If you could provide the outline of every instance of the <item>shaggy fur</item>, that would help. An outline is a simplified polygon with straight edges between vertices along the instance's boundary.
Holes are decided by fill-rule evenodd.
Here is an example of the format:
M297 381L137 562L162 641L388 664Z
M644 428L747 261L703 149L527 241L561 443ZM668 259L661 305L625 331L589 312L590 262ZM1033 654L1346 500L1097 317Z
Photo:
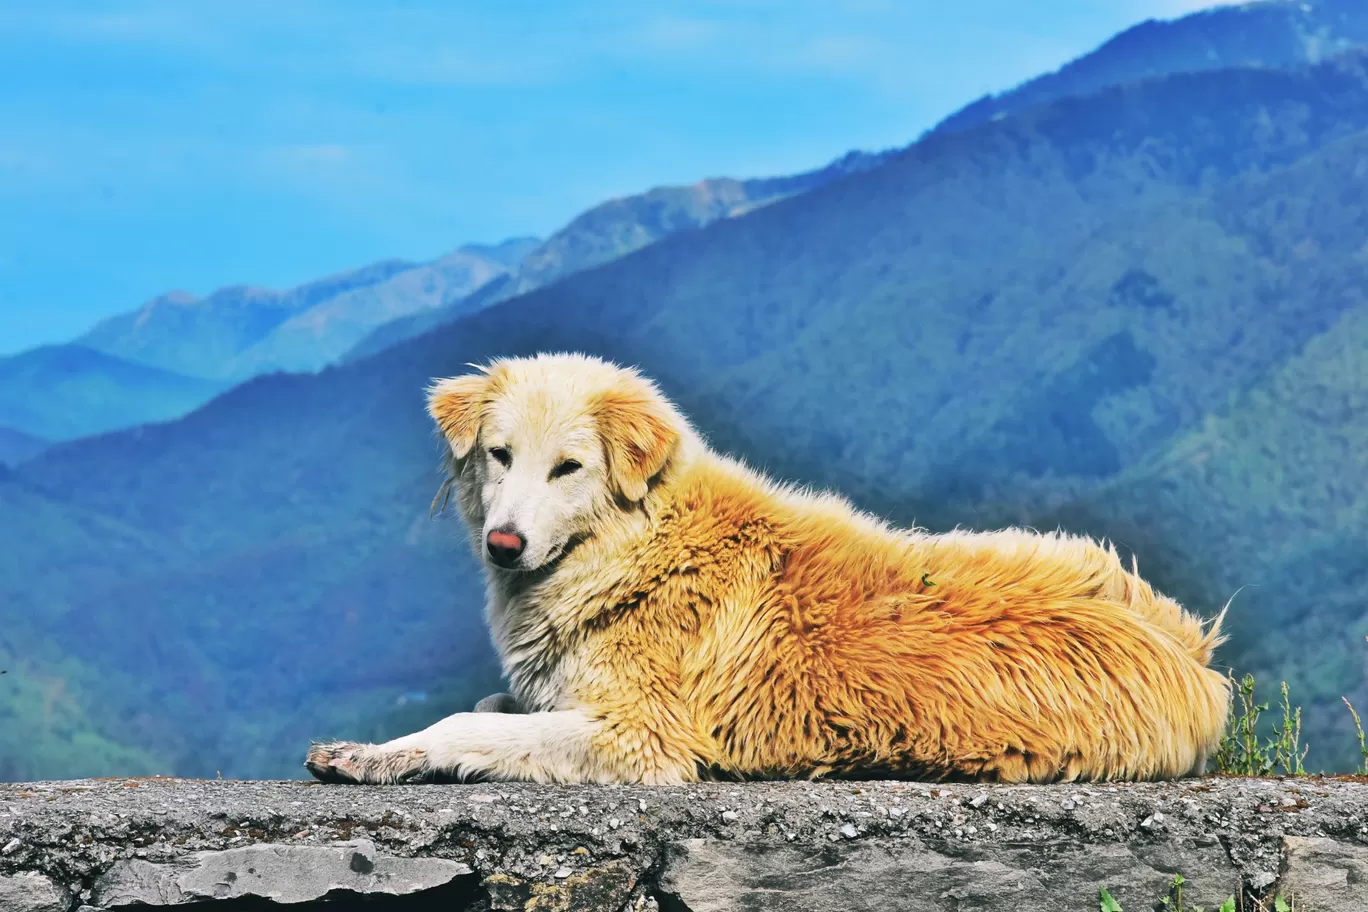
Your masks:
M1083 538L1015 530L935 535L890 527L838 497L785 487L710 449L653 385L636 373L581 356L558 355L505 361L432 387L428 409L451 446L452 487L488 573L488 622L521 713L461 713L389 744L316 744L306 765L322 779L373 782L455 777L570 782L679 783L714 777L904 776L1014 782L1168 778L1199 773L1223 731L1228 707L1227 680L1209 666L1221 619L1205 626L1123 566L1114 551ZM491 563L489 533L526 538L521 564L510 569Z

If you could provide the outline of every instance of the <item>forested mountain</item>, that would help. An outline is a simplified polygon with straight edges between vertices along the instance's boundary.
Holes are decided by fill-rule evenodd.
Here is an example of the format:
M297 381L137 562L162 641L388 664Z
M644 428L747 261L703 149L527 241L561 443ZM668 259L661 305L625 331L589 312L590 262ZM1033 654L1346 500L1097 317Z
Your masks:
M713 443L788 478L841 488L875 513L937 529L1019 522L1113 535L1158 585L1208 615L1236 593L1224 659L1242 670L1284 675L1311 703L1312 764L1346 763L1352 754L1338 694L1364 697L1365 512L1364 246L1368 231L1368 58L1353 53L1312 67L1235 69L1171 76L1059 101L962 131L933 134L877 167L660 242L336 369L254 379L177 422L53 447L0 480L0 537L15 543L0 574L4 643L28 688L15 705L26 737L0 746L12 775L54 774L34 758L72 757L61 770L289 775L310 736L382 736L461 707L498 684L482 623L480 574L453 525L427 520L439 447L422 408L426 383L492 356L574 348L643 366L692 414ZM36 701L55 681L71 708L59 727ZM80 737L92 746L62 755Z
M41 438L8 427L0 427L0 465L13 465L32 457L48 446L50 442Z
M0 360L0 427L7 432L0 436L0 462L18 462L41 449L45 442L72 439L118 428L179 417L222 390L226 384L134 363L79 345L43 346Z
M374 330L349 353L349 359L369 355L507 299L551 283L579 271L596 267L681 231L695 230L720 219L738 216L756 208L878 166L888 155L853 151L822 168L792 176L741 180L726 178L706 179L691 185L659 187L640 194L607 201L583 213L530 252L520 264L506 276L464 297L452 297L444 306L396 319Z
M1368 44L1368 5L1358 0L1269 0L1220 6L1170 21L1148 20L1114 37L1095 51L1009 91L984 97L951 115L935 128L942 131L963 129L1065 97L1089 94L1112 86L1179 73L1247 66L1290 67L1312 64Z

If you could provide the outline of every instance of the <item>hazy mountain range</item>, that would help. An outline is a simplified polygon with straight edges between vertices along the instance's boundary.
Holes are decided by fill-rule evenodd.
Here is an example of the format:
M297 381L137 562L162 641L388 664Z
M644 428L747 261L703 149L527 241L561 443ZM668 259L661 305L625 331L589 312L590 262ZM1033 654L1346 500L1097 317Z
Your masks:
M880 164L887 155L853 152L826 167L791 177L743 180L709 179L690 186L663 187L601 204L578 217L544 242L522 237L493 245L469 244L431 263L384 262L282 292L247 286L225 288L201 299L182 292L167 293L133 311L103 321L75 343L128 361L170 372L164 391L145 386L125 399L114 422L110 412L71 413L65 421L72 427L110 429L176 417L205 402L225 384L276 371L315 371L340 360L366 356L460 317L638 249L677 231L694 229ZM945 132L963 129L1059 99L1156 76L1239 66L1284 67L1316 62L1368 42L1368 26L1359 0L1320 0L1316 2L1263 2L1215 9L1169 22L1147 21L1119 35L1093 53L1000 95L984 97L945 119L935 130ZM0 461L12 463L35 453L33 441L71 439L81 433L47 437L39 425L17 416L0 425ZM89 362L65 377L70 409L82 401L98 403L104 389L118 389L122 381ZM11 398L29 399L27 388L13 381L5 388ZM188 397L187 377L220 382L199 384L200 395ZM27 442L7 447L8 438Z
M446 324L315 373L260 375L181 419L54 446L0 477L0 668L14 699L0 702L0 777L149 772L288 776L311 736L383 737L460 708L499 685L481 616L481 575L452 523L428 521L438 447L421 404L425 383L491 356L577 348L643 366L694 418L713 443L785 477L839 488L876 513L936 529L1022 523L1112 536L1160 588L1208 615L1235 595L1222 662L1290 684L1307 711L1312 766L1347 765L1357 754L1339 695L1368 701L1368 455L1368 53L1351 51L1324 60L1240 58L1222 69L1187 64L1156 72L1105 61L1116 41L1084 70L1122 76L930 135L875 162L665 238L504 300L533 251ZM1193 28L1229 49L1254 20L1304 36L1307 15L1279 2L1211 11L1154 33L1185 41ZM1321 3L1335 42L1368 21L1368 9ZM1192 61L1153 40L1153 60ZM687 204L718 212L717 189Z
M188 376L126 360L76 344L42 347L0 360L0 427L10 430L9 440L66 440L146 422L179 417L226 387L224 383Z
M66 440L92 433L178 417L203 404L228 385L268 373L316 371L347 356L362 356L572 273L601 264L678 231L695 229L878 164L881 155L853 152L826 167L790 177L747 180L709 179L685 187L663 187L595 206L544 242L519 237L493 245L468 244L430 263L383 262L283 291L247 286L224 288L202 299L180 291L159 296L138 309L103 320L70 346L49 346L0 360L0 462L14 463L42 449L33 442ZM33 365L60 361L63 395L55 400L43 385L52 374L34 374ZM116 408L105 408L109 394L125 390ZM138 367L152 368L129 384ZM4 400L24 404L6 410Z
M380 326L353 349L348 357L364 357L478 310L553 282L575 272L598 266L680 231L700 228L720 219L738 216L780 199L815 188L834 180L878 166L888 154L851 152L823 168L788 177L743 180L709 179L687 186L655 188L643 194L608 201L580 215L544 243L529 252L516 269L472 295Z

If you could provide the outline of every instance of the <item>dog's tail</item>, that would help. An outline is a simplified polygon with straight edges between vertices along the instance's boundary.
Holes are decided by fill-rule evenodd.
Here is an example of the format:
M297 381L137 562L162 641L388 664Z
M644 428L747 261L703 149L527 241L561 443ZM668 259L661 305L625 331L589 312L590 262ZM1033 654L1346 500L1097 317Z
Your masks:
M1151 586L1140 577L1136 558L1132 554L1132 565L1127 575L1127 600L1132 611L1169 634L1201 665L1210 665L1215 651L1226 639L1222 631L1223 623L1233 597L1214 618L1206 620L1187 612L1173 599L1155 592Z

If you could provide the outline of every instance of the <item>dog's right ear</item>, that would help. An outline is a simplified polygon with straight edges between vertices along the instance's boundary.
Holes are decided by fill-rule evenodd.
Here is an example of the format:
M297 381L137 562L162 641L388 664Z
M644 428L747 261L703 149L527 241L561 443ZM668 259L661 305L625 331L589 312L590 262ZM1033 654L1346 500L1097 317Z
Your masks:
M669 407L651 385L643 383L615 390L598 397L595 407L607 454L610 473L619 493L630 502L641 501L648 492L651 479L662 471L679 441L676 420Z
M484 372L436 381L428 390L428 412L443 432L456 458L464 458L475 444L490 385L490 379Z

